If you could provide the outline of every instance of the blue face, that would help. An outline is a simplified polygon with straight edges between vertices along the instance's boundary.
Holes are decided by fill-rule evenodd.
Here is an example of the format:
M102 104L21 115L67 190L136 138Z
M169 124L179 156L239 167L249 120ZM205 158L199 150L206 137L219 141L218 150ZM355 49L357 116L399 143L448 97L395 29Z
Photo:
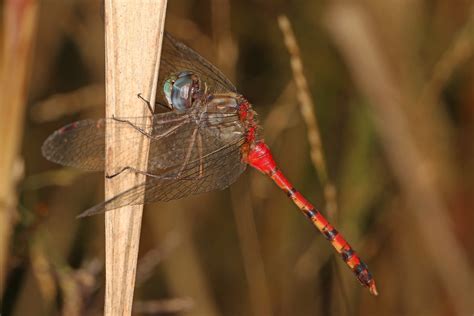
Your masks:
M164 82L163 88L164 94L169 104L175 111L179 112L183 112L192 106L197 94L200 89L200 83L198 77L191 72L187 71L184 71L172 76Z

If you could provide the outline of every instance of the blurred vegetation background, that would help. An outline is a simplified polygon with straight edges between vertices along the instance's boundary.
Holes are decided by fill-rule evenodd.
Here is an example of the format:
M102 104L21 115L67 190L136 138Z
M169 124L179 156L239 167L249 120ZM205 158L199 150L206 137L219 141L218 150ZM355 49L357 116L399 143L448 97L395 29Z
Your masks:
M474 312L474 236L472 232L474 220L474 2L465 0L407 0L316 1L220 0L196 1L173 0L168 3L166 30L219 66L254 105L264 129L263 133L282 168L296 186L328 216L367 262L381 294L375 298L362 288L325 240L270 181L252 169L246 172L232 188L172 202L146 205L142 230L134 310L136 315L470 315ZM49 163L41 156L40 145L52 131L74 120L104 116L104 26L101 0L42 1L24 0L2 0L1 6L0 191L0 315L100 315L103 309L104 259L104 216L76 220L74 216L103 199L103 174L89 174Z

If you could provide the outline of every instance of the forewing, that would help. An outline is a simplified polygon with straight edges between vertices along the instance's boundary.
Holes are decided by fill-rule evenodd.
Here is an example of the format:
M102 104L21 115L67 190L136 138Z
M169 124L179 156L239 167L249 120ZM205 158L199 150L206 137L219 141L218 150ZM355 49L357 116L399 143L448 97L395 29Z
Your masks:
M46 140L42 147L43 155L49 160L62 165L77 167L85 170L96 171L104 170L105 162L105 124L113 124L121 130L122 137L132 141L139 141L144 135L138 132L137 128L146 131L150 131L150 125L141 124L142 118L128 119L136 128L131 125L111 119L93 120L85 120L70 124L57 131ZM157 102L163 104L167 102L163 94L163 84L173 74L183 71L191 71L195 73L206 83L209 93L224 92L235 92L236 90L233 84L214 66L193 50L173 38L170 34L166 33L163 42L163 46L158 83ZM152 132L153 137L150 146L150 157L149 170L168 168L180 162L190 140L196 124L189 120L188 113L165 112L154 116ZM126 152L117 160L117 168L130 166L128 157L130 153ZM228 114L211 113L208 115L223 116ZM193 150L191 158L196 158L197 152ZM223 119L226 120L235 120L235 116ZM209 151L214 150L216 146L210 146ZM209 139L211 145L214 139Z
M160 174L174 168L182 168L191 161L197 161L201 157L213 152L229 143L237 140L243 136L243 128L236 114L215 112L206 113L206 118L199 122L189 113L180 114L173 112L158 114L153 117L153 123L142 123L144 118L122 118L78 121L68 125L53 133L44 143L42 149L43 154L48 160L62 165L75 167L91 171L103 171L105 166L105 143L107 135L105 131L105 125L110 124L119 130L120 141L124 140L132 144L141 142L144 137L149 139L150 145L147 171L156 174ZM132 149L115 153L115 167L117 172L126 167L137 168L131 162L138 153Z
M188 113L178 114L174 112L166 112L168 113L158 114L153 117L155 124L143 123L143 118L129 118L111 119L89 120L78 121L65 126L52 134L47 138L42 147L42 152L44 157L53 162L66 166L70 166L92 171L99 171L104 170L105 164L105 149L106 133L105 128L106 124L110 124L120 131L120 138L132 142L139 142L145 135L139 131L148 131L153 135L163 135L154 137L154 142L164 141L179 134L179 137L185 137L195 124L190 122ZM128 155L136 155L135 151L131 150L119 153L117 160L117 167L124 166L128 164L129 159Z

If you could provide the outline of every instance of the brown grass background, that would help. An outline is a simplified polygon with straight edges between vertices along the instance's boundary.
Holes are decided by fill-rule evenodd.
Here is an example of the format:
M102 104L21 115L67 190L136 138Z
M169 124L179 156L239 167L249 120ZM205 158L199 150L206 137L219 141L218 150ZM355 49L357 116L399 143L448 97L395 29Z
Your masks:
M367 262L381 294L373 298L355 279L320 234L315 231L280 190L255 170L249 170L229 189L171 202L146 206L141 239L134 310L135 315L473 315L474 311L474 140L474 2L465 0L406 0L316 1L220 0L196 1L172 0L168 5L166 29L220 67L253 104L264 128L263 134L281 167L295 185L328 216ZM39 148L47 135L68 122L104 115L104 40L101 1L85 0L55 1L0 1L1 25L0 174L0 315L97 315L102 313L104 274L104 230L103 215L78 221L74 216L103 199L103 176L57 166L43 159Z

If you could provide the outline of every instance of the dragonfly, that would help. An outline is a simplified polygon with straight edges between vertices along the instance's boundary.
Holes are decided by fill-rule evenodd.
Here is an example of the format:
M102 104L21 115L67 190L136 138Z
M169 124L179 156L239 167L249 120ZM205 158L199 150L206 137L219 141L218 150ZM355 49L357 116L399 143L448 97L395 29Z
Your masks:
M145 181L83 212L78 218L99 214L125 206L179 199L192 195L226 188L236 181L248 165L269 176L331 244L362 285L368 288L371 294L378 295L374 279L367 266L342 235L329 222L291 183L277 165L269 148L262 137L262 130L258 123L257 114L247 99L239 93L230 80L217 68L193 50L165 32L163 43L156 99L156 104L166 108L167 112L155 113L148 102L150 114L146 122L141 118L112 117L95 120L81 120L62 127L47 138L42 147L43 156L50 161L66 166L70 166L92 171L103 171L105 167L105 143L111 140L106 132L105 125L113 125L128 140L137 142L145 138L150 142L148 164L145 170L129 164L130 157L136 153L124 151L116 155L117 169L113 174L106 174L106 178L112 178L127 172L145 175Z

